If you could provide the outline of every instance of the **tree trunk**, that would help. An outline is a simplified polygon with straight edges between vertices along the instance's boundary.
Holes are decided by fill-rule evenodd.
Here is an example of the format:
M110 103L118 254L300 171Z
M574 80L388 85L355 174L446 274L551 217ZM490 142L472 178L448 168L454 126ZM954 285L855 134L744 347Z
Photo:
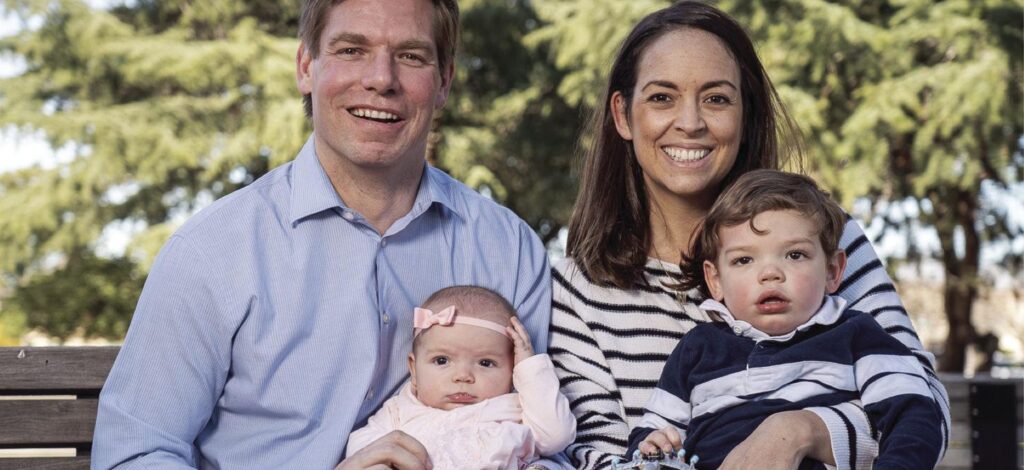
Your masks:
M980 243L979 235L974 225L974 217L978 195L961 189L956 189L948 192L942 191L943 199L933 199L936 218L935 226L939 235L945 274L943 293L944 308L949 327L949 331L939 365L940 371L955 372L963 372L965 366L967 349L974 341L977 335L971 320L973 304L978 292L978 282ZM962 258L957 255L954 242L954 234L957 227L962 229L964 236L964 252Z

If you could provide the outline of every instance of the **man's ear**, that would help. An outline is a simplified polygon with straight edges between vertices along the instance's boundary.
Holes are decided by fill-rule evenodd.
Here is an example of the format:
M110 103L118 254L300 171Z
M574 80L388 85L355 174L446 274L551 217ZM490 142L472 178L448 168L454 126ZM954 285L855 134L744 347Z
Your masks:
M441 87L435 99L435 111L443 108L450 93L454 76L454 63L449 63L445 69L440 71L441 73Z
M626 99L621 92L615 91L610 98L610 107L617 130L620 136L625 140L630 141L633 139L628 117L628 104Z
M705 260L703 266L705 281L708 287L709 292L714 299L720 302L724 301L724 294L721 287L720 277L717 268L711 261Z
M828 259L826 267L827 271L827 281L826 288L828 294L832 294L838 289L843 277L847 262L847 258L844 250L839 249Z
M302 95L308 95L312 93L313 84L310 69L313 59L312 52L308 49L304 43L300 43L296 55L296 77L298 89Z

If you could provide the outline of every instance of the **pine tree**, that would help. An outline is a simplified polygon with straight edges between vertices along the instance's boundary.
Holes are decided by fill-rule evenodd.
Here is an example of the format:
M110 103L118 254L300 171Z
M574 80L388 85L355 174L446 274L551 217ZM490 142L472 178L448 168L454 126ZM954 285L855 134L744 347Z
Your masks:
M36 167L0 176L0 270L15 296L4 304L5 314L26 314L30 325L66 337L72 325L80 325L86 334L122 335L133 305L124 298L137 297L139 281L159 246L178 223L199 207L252 181L271 167L291 159L310 131L294 86L295 28L298 2L244 1L193 2L139 1L107 11L94 10L77 0L51 2L6 0L6 11L43 20L40 28L2 40L0 48L23 57L28 67L23 74L0 82L0 122L17 125L23 131L42 131L53 148L69 148L75 158L50 170ZM94 257L103 234L114 224L133 228L134 242L125 256ZM88 289L67 289L77 283L86 284L85 277L97 284Z

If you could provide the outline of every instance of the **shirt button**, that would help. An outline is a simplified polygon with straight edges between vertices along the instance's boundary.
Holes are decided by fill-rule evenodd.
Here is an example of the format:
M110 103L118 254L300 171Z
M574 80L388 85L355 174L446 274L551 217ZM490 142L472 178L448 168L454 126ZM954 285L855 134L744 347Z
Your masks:
M345 219L350 221L354 219L354 214L350 211L344 211L342 215L344 219Z
M382 315L382 320L384 324L388 324L390 319L388 314L384 313Z
M381 246L387 246L387 239L381 239Z
M734 325L733 330L736 334L738 334L742 333L742 329L739 327Z

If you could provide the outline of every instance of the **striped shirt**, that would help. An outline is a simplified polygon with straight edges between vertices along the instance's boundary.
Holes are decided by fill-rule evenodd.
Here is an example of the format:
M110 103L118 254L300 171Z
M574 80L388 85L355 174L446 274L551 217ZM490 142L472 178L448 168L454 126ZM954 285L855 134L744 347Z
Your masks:
M629 440L630 454L653 431L673 426L680 434L686 454L700 456L698 468L718 469L727 455L769 416L778 412L831 407L859 398L879 439L879 456L873 469L934 468L942 454L941 412L933 400L923 368L907 347L883 331L870 315L844 308L844 299L831 296L811 319L787 334L771 337L743 321L736 321L721 302L706 300L700 307L719 313L722 320L698 325L681 340L669 358L640 425L632 430ZM823 464L806 460L800 468L824 468Z
M553 307L549 349L561 381L563 393L568 397L578 421L576 442L567 449L569 457L578 468L608 468L612 456L625 453L629 431L638 425L669 354L684 335L698 324L708 322L709 317L698 308L701 299L694 293L680 294L665 286L675 282L678 266L651 259L645 267L645 276L650 286L625 290L597 285L570 259L562 259L553 268ZM934 373L933 356L924 350L892 282L859 225L851 218L847 223L840 245L847 253L848 262L843 281L835 294L847 300L849 308L869 313L886 332L908 347L926 370L933 397L943 412L944 449L948 439L949 419L947 394ZM853 401L817 413L829 430L833 452L839 469L869 468L878 451L870 424L859 402Z
M101 394L92 453L92 468L271 468L332 469L342 458L349 433L363 424L408 377L406 362L412 340L412 309L442 287L470 284L491 288L512 303L540 353L545 350L550 313L550 269L543 246L531 228L508 210L483 197L435 168L425 167L411 211L380 235L358 211L343 202L321 166L311 138L295 159L207 207L181 227L162 249L149 275L123 345Z

